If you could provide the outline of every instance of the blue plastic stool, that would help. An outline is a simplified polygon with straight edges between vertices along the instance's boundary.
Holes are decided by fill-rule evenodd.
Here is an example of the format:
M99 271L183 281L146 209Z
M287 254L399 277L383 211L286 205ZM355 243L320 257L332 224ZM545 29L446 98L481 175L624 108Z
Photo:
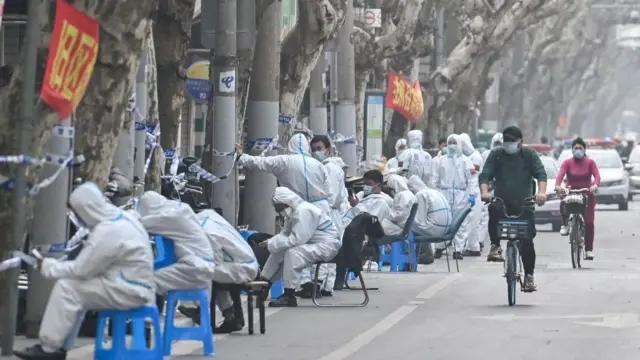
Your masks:
M173 341L186 340L198 340L203 342L203 356L214 356L214 351L213 336L208 295L206 289L191 289L189 290L172 290L167 293L166 318L163 338L164 356L170 356ZM178 301L195 301L199 303L200 307L200 326L190 327L177 327L174 322L175 318L176 308Z
M414 235L411 231L409 234L409 245L411 248L411 259L409 259L409 255L406 250L406 245L404 241L398 241L391 243L391 250L389 251L385 250L385 245L380 245L380 255L378 265L378 271L382 271L383 264L387 263L390 264L390 272L405 271L409 271L408 266L411 262L415 270L417 267L417 262L415 240Z
M94 360L163 360L162 338L160 328L160 318L157 306L153 305L129 310L103 310L99 312L95 345ZM145 323L145 318L150 318L153 323L153 333L155 344L151 349L147 347ZM107 326L107 319L110 319L113 331L112 342L112 346L110 349L104 348L105 333ZM127 348L125 340L126 332L126 326L129 319L132 323L132 338L131 347Z
M270 294L271 292L271 297L272 299L276 299L283 295L283 283L282 279L280 279L272 284ZM240 230L239 232L243 237L244 239L248 241L249 237L254 234L256 233L256 231L250 230Z

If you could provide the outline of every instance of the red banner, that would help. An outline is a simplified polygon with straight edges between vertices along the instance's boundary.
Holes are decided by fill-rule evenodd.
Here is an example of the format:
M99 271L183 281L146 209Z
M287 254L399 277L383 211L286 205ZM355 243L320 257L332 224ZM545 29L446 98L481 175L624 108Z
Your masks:
M84 95L91 77L98 53L99 37L99 23L93 18L88 16L71 5L64 0L57 0L55 24L51 37L48 60L41 92L41 99L57 112L60 118L68 118L76 108Z
M419 82L417 81L412 85L406 80L400 76L392 72L388 72L387 89L385 100L385 106L394 110L401 114L407 119L409 123L414 123L424 114L424 106L421 89Z

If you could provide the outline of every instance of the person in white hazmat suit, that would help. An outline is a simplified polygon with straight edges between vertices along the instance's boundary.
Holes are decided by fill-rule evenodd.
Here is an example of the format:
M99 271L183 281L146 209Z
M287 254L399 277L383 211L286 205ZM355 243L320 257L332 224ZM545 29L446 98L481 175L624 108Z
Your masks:
M483 229L486 229L486 224L482 227L482 215L486 212L487 205L480 201L480 187L470 190L469 195L475 196L476 200L471 212L465 220L466 226L469 230L469 235L468 235L463 256L467 256L476 257L481 255L481 250L484 245L481 235ZM475 182L478 182L478 177L484 162L481 155L474 147L468 134L463 133L458 136L460 149L465 156L469 158L473 165L472 175L475 177Z
M77 334L85 312L89 310L118 309L126 310L155 303L155 291L153 271L153 254L148 235L142 224L133 216L126 212L120 210L107 201L99 188L94 183L86 183L77 187L70 196L69 201L70 208L85 227L91 231L81 251L74 261L61 261L51 258L44 258L39 264L38 268L43 277L50 279L57 279L50 296L41 324L39 336L40 344L15 352L16 356L22 359L38 359L63 360L67 357L65 348L70 347Z
M345 165L343 161L340 157L330 157L332 148L330 139L325 135L316 135L311 141L311 146L313 153L313 157L322 162L327 169L329 177L330 189L330 194L329 201L331 208L329 216L338 230L341 239L344 231L342 221L342 212L341 207L343 202L347 201L347 191L345 185L345 174L343 168ZM322 284L315 284L318 288L317 294L329 297L333 295L333 289L336 277L336 264L321 264L318 279ZM310 298L313 290L316 266L315 265L303 272L300 291L296 292L296 296L303 298Z
M501 148L503 143L503 134L499 132L495 134L494 134L492 138L490 148L489 150L485 150L482 154L483 162L486 161L487 158L492 150L497 148Z
M468 207L469 200L469 196L478 186L477 176L473 172L475 169L471 161L467 157L463 155L459 144L458 135L453 134L447 137L447 147L446 156L436 162L436 167L432 173L432 187L438 189L442 193L449 203L454 219L458 212L462 211ZM464 221L453 240L454 250L454 259L462 259L462 253L469 230ZM444 250L445 244L436 244L436 250L435 257L440 258Z
M284 187L276 187L273 197L273 203L276 211L285 217L285 223L280 233L259 244L259 246L267 249L270 254L261 272L261 277L270 283L272 283L283 277L284 292L282 296L270 302L269 307L293 307L297 306L295 291L299 286L303 270L317 262L324 261L330 261L338 254L341 244L339 231L328 215L315 206L305 201L292 191Z
M259 273L259 265L255 255L249 244L236 229L223 217L215 211L208 209L196 214L202 227L207 235L213 250L213 257L215 265L212 281L219 284L245 284L256 279ZM215 328L214 333L218 334L235 332L243 329L245 324L241 306L234 304L234 300L237 302L242 301L238 298L233 299L230 291L217 290L214 286L216 304L222 313L224 321L221 325ZM200 315L200 307L190 308L180 305L179 310L184 314L191 318L194 322L199 323Z
M484 244L489 240L488 223L489 219L488 206L483 206L483 209L477 230L480 237L480 244ZM501 148L503 143L503 134L499 132L494 134L492 138L489 150L485 150L482 154L483 166L488 156L493 149Z
M382 191L384 178L381 172L377 170L370 170L363 174L362 179L364 183L362 194L359 193L354 196L349 198L349 202L351 206L343 216L343 226L346 227L359 213L366 212L377 217L380 222L389 216L393 203L393 198Z
M398 159L401 154L405 151L408 145L407 140L403 138L401 138L396 141L395 148L395 157L390 158L386 163L384 169L383 174L387 174L391 171L400 167Z
M423 150L423 133L419 130L410 130L407 134L409 148L402 153L398 158L398 162L402 163L402 168L408 170L407 177L414 175L418 175L425 183L428 183L431 172L432 158L430 154Z
M288 143L288 150L290 154L265 157L257 156L252 156L245 154L241 155L238 161L240 165L250 170L258 170L271 173L276 177L280 186L285 187L291 190L305 201L317 206L326 214L332 210L328 200L330 196L330 188L327 169L322 163L311 156L310 145L304 133L293 134Z
M170 200L153 191L147 191L140 197L139 206L140 220L149 234L162 236L174 241L176 263L157 270L154 273L157 294L164 295L170 290L183 289L195 289L202 288L211 290L211 284L215 271L214 253L207 235L201 225L200 221L190 206L174 200Z
M411 207L412 207L416 200L414 193L410 191L408 187L407 178L401 176L396 174L390 174L386 185L391 188L394 193L392 206L387 217L381 220L381 225L386 235L396 235L401 234L410 214Z

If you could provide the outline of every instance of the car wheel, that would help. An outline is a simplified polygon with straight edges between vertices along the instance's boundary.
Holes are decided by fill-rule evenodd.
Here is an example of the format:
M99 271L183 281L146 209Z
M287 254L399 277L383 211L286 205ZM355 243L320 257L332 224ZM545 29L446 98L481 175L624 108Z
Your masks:
M629 202L625 201L621 203L620 202L618 206L620 211L627 211L628 209L628 203Z
M553 222L552 225L552 231L555 232L559 232L561 228L562 224L561 222Z

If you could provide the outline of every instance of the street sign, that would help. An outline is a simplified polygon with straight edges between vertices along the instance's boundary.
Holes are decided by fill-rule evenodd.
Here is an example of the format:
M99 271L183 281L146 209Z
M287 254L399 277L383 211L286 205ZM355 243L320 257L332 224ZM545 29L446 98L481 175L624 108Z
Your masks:
M380 28L382 25L381 13L381 9L366 9L364 12L364 19L363 19L365 26L373 28Z
M196 103L206 103L210 98L212 92L209 77L209 68L210 62L206 60L198 61L189 66L186 72L187 77L186 84L186 90Z
M281 34L280 39L282 43L296 26L299 18L298 4L298 0L282 0L281 10Z

